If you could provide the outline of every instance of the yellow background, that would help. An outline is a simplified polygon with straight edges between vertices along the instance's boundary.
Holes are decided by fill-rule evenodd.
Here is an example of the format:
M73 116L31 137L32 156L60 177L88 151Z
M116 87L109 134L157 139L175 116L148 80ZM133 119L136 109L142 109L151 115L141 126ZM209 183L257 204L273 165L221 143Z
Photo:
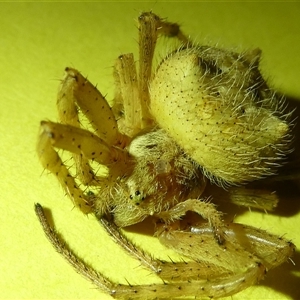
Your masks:
M131 284L153 282L157 279L138 267L138 262L130 259L108 238L92 216L85 216L73 208L70 201L65 197L55 178L42 170L35 152L35 147L40 119L57 120L55 104L57 87L65 66L76 67L111 98L113 94L112 66L116 57L122 53L137 52L137 31L134 22L141 11L151 9L161 16L180 23L184 32L189 34L199 42L212 41L227 46L238 46L242 49L259 46L263 51L262 68L265 74L270 77L273 85L293 99L300 100L300 4L286 2L278 3L241 3L161 2L157 1L150 3L143 2L85 3L0 3L0 10L0 158L0 221L0 298L37 299L41 298L56 299L70 298L87 299L110 299L74 271L53 249L45 237L34 213L33 206L36 201L51 209L57 228L76 252L97 268L118 282L126 282L125 277ZM288 263L268 274L267 278L258 286L250 288L231 299L300 299L300 258L298 249L294 258L296 266ZM282 202L275 213L267 215L261 212L246 212L236 218L240 221L257 226L278 234L284 234L300 247L300 200ZM136 241L154 253L156 246L155 239L141 233L133 235ZM162 250L158 250L158 256L163 256Z

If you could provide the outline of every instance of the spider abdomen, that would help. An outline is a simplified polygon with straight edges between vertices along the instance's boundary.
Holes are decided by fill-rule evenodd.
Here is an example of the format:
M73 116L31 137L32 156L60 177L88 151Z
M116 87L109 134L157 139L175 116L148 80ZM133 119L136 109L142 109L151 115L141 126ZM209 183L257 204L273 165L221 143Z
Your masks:
M170 55L161 63L150 86L151 103L150 109L158 124L177 142L179 146L201 166L206 176L221 185L225 183L236 184L254 180L274 173L274 166L276 167L282 158L290 139L289 126L286 115L281 110L280 100L276 98L275 93L269 90L258 69L259 51L255 51L241 54L204 47L184 49Z

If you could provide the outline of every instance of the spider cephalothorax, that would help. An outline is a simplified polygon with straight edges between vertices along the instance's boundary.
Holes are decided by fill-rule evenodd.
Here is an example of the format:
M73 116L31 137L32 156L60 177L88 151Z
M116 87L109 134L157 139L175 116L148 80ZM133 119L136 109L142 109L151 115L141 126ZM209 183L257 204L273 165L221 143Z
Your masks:
M187 199L198 198L204 190L205 184L205 180L198 165L180 149L173 139L169 138L163 130L157 130L134 138L130 145L128 150L134 167L132 171L118 179L110 194L112 198L108 201L113 205L114 222L121 227L133 224L141 221L150 215L163 218L164 213L177 204Z

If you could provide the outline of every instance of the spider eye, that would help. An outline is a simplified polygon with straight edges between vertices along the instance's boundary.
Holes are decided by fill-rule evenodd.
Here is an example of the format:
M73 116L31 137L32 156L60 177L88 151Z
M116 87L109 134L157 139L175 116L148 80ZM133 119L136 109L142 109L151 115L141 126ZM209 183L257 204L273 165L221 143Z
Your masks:
M132 201L133 199L133 201L135 205L139 205L144 199L145 201L145 196L138 190L137 190L133 193L135 194L130 194L130 196L129 196Z

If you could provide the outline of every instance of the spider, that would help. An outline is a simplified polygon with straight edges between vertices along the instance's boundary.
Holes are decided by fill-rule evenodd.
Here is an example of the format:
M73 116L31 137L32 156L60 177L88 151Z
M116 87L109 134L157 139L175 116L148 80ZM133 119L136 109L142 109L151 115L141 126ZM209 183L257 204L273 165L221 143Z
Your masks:
M46 234L56 249L81 273L101 289L117 299L168 299L186 296L218 298L234 294L256 283L264 277L267 271L290 259L295 248L290 241L256 228L223 220L223 215L205 194L208 185L213 184L226 188L229 200L267 210L276 205L276 195L240 186L276 173L277 168L281 165L286 154L290 152L291 128L290 113L284 113L285 101L269 88L259 70L260 49L240 53L209 46L197 45L184 35L177 24L168 22L151 12L144 12L139 17L139 73L132 54L125 54L118 57L114 67L116 90L113 105L109 105L103 95L75 69L66 67L66 75L61 84L57 101L59 123L43 120L37 147L38 155L43 167L55 175L75 206L85 213L93 213L112 238L132 256L139 260L142 266L157 274L162 280L161 284L127 285L114 283L105 276L89 267L69 249L50 225L40 204L35 204L35 210ZM151 216L155 221L156 235L161 243L181 254L185 260L174 262L157 260L130 242L120 229L140 222ZM169 53L153 71L153 57L159 36L175 37L181 45ZM59 150L66 150L72 154L73 169L62 158ZM84 129L80 115L84 115L92 129Z

